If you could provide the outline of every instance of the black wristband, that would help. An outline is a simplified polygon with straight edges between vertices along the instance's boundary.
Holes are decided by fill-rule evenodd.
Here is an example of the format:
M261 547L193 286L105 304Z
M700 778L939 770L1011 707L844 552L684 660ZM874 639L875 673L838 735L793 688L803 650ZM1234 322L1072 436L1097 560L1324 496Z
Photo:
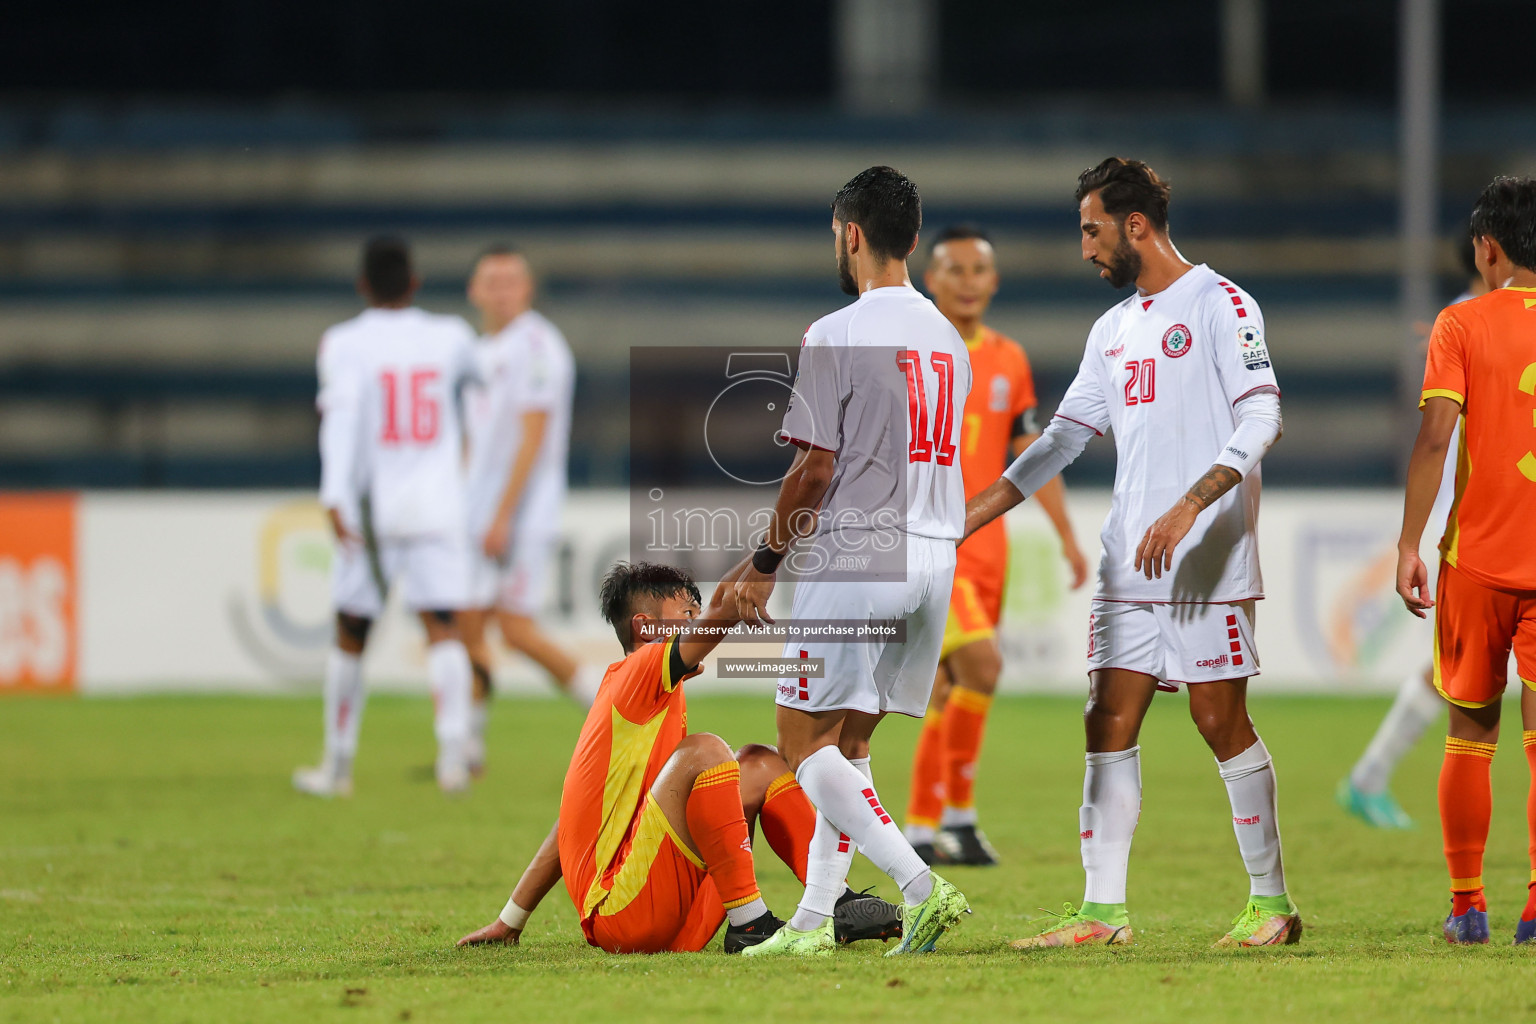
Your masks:
M752 559L753 568L765 575L773 575L788 552L774 552L765 540L754 553Z

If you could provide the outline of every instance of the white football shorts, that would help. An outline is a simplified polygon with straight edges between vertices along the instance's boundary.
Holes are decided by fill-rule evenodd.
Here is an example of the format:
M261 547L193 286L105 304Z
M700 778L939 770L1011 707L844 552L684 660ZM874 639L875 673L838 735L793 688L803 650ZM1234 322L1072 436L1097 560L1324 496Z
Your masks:
M905 621L905 641L792 640L786 644L783 658L824 659L824 675L820 678L781 679L778 686L776 704L804 711L852 710L868 713L893 712L920 718L925 715L934 681L947 620L955 565L954 541L911 536L906 538L908 571L904 580L832 582L808 580L796 584L790 617L800 625L830 620L861 622L895 620Z
M508 560L504 563L493 560L486 556L477 539L475 544L470 592L471 606L477 609L497 609L521 616L533 617L544 608L549 579L549 567L560 542L559 534L526 535L513 531Z
M375 620L382 614L388 590L397 580L403 587L404 605L413 612L466 609L472 563L465 538L432 535L414 538L382 541L372 550L360 544L338 545L335 550L332 579L333 602L338 611Z
M1154 604L1095 600L1092 604L1089 622L1088 670L1115 668L1144 673L1168 684L1192 684L1247 677L1259 674L1259 662L1253 639L1255 602Z

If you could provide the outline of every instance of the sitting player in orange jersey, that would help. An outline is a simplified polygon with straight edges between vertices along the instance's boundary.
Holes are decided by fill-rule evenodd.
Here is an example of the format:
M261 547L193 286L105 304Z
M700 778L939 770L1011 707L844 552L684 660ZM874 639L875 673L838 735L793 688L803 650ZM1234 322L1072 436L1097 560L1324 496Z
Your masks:
M782 757L771 747L751 744L734 753L718 735L687 733L683 682L700 671L700 663L737 621L734 600L721 604L724 583L701 615L699 589L685 571L665 565L620 562L605 575L599 595L604 615L613 626L628 656L609 667L579 737L565 780L558 819L495 921L461 939L458 944L517 943L532 911L563 876L589 943L614 954L702 950L726 919L725 952L736 952L769 938L782 924L764 904L755 877L751 836L757 822L770 846L803 883L816 814ZM840 942L900 936L899 908L881 899L847 890L839 901L834 924ZM692 624L651 640L661 625L685 621Z
M1005 523L1000 518L979 529L959 549L941 659L915 756L904 834L928 864L995 865L998 858L978 826L973 789L985 725L1003 665L997 634L1008 573L1009 547ZM970 355L973 384L964 408L960 458L966 497L971 498L988 486L1009 463L1042 435L1036 416L1037 400L1029 360L1020 344L981 323L999 284L993 248L984 230L962 224L942 230L933 242L924 283L937 308L958 329ZM1066 509L1064 485L1057 476L1034 496L1057 531L1075 590L1087 580L1088 565L1077 544Z

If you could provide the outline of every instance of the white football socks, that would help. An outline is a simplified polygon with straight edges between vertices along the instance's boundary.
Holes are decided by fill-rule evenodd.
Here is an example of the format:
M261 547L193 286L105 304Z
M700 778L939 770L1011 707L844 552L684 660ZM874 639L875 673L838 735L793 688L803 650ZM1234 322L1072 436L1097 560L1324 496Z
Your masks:
M336 779L350 777L359 737L361 720L367 695L362 676L361 656L352 654L333 646L328 653L324 681L325 762Z
M959 827L976 825L979 819L977 810L974 806L967 808L959 808L946 806L942 808L941 821L941 827L946 829Z
M440 641L429 645L427 653L428 674L435 705L435 733L438 741L440 765L446 761L462 761L470 729L470 711L472 700L472 668L464 645L457 639Z
M1123 751L1087 753L1080 821L1081 855L1086 877L1084 902L1117 905L1126 903L1128 858L1141 807L1141 788L1139 745Z
M750 923L769 911L763 898L759 897L741 906L727 909L727 918L731 926L742 926Z
M814 806L840 833L848 836L874 865L892 878L902 890L905 901L910 905L921 903L931 892L931 880L928 867L915 852L882 806L872 783L859 766L852 763L833 745L818 750L802 762L795 777Z
M1427 727L1438 719L1444 708L1444 700L1425 680L1422 672L1415 672L1403 680L1392 705L1373 738L1351 772L1350 781L1359 790L1368 794L1378 794L1385 791L1399 762L1421 737Z
M795 913L788 923L796 931L808 931L819 927L826 918L834 913L836 900L843 892L857 845L818 811L816 824L808 853L806 889ZM867 779L872 778L868 757L848 761Z
M1251 894L1255 896L1278 896L1286 892L1277 815L1276 782L1269 754L1261 739L1246 750L1226 761L1218 761L1220 774L1227 787L1233 815L1234 830L1242 857L1251 879Z

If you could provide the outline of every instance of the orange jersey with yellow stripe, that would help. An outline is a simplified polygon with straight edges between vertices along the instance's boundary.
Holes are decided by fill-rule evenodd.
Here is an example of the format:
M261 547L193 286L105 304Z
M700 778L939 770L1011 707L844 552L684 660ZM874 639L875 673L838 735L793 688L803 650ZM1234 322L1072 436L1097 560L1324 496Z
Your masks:
M1440 547L1444 560L1473 581L1500 590L1536 590L1536 546L1530 539L1529 515L1536 504L1536 288L1503 288L1442 310L1431 333L1422 398L1449 397L1463 406L1455 498Z
M962 473L967 500L996 482L1010 461L1013 424L1020 415L1038 405L1030 365L1022 346L988 327L982 327L975 338L967 343L972 369L973 385L964 407L961 452ZM978 581L985 606L992 610L993 622L1000 607L1007 562L1007 532L1002 516L973 533L957 551L956 578Z
M687 731L685 698L680 679L670 678L670 656L674 639L649 643L609 667L581 731L563 786L557 839L563 877L585 928L609 895L642 816L645 799L660 772Z
M1011 460L1012 425L1021 414L1038 405L1029 361L1022 347L1016 342L984 325L973 340L967 341L972 370L973 385L964 406L961 455L962 473L967 500L997 481Z

